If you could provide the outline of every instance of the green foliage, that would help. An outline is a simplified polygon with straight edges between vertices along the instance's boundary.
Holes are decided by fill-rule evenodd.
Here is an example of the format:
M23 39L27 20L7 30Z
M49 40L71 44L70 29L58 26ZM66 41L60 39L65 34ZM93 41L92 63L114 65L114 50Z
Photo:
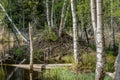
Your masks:
M89 45L89 46L92 50L96 50L96 45L92 44Z
M87 54L83 54L82 59L83 62L82 69L91 69L89 70L94 71L95 70L96 62L96 56L95 55Z
M74 59L73 55L69 55L67 56L63 56L63 61L64 59L65 63L74 63Z
M26 47L24 46L21 47L16 49L15 52L15 56L17 56L19 58L25 57L23 55L27 54L26 53L26 49L25 51Z
M51 28L50 30L47 26L44 33L46 35L44 36L46 41L57 41L58 40L58 36L55 34L56 33L51 30Z
M114 51L112 50L108 50L107 53L109 55L114 55Z
M5 14L1 8L0 6L0 24L2 24L4 19L5 19ZM8 5L8 0L0 0L0 3L5 7L9 6Z

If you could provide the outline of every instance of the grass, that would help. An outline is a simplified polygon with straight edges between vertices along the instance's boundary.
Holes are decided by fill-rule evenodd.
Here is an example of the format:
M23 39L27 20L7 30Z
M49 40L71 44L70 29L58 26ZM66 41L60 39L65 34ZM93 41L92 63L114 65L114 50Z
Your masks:
M81 73L77 74L73 72L69 71L71 70L63 69L53 69L55 70L50 70L45 72L44 74L42 73L44 75L40 75L40 77L41 79L39 80L94 80L95 76L95 74L93 73ZM106 76L104 80L112 80L110 77Z

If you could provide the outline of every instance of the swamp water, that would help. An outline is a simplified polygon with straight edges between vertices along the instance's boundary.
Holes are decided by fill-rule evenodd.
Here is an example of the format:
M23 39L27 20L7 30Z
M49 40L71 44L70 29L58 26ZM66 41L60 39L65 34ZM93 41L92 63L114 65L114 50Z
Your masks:
M15 72L15 67L11 67L5 66L0 65L0 80L27 80L25 77L25 70L21 69L17 69ZM2 65L5 60L5 63L12 63L8 61L12 61L8 59L11 57L10 54L15 52L11 52L10 53L11 49L14 49L11 51L14 51L15 48L16 50L16 43L14 42L3 42L5 43L1 42L0 45L0 62Z

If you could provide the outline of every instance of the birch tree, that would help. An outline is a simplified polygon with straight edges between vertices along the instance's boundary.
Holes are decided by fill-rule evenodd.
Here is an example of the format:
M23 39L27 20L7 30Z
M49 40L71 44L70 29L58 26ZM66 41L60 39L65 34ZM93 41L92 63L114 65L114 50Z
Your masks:
M78 44L77 46L78 42L77 31L77 20L75 6L75 0L71 0L71 9L72 13L73 25L73 41L74 55L75 63L78 63Z
M50 1L46 0L46 11L47 23L50 30L51 24L50 23L50 19L49 6L49 2Z
M54 25L53 17L54 13L53 15L54 11L54 0L52 0L52 4L51 13L51 26L53 29Z
M91 4L90 2L91 8L91 14L92 24L94 32L94 36L95 36L97 24L96 11L96 0L91 0Z
M61 18L59 30L59 37L61 37L62 32L64 23L65 17L65 12L66 8L65 10L66 6L67 0L64 0L63 8L62 9Z
M104 47L103 36L103 28L102 15L103 14L102 7L102 2L103 4L102 0L97 0L96 4L97 8L97 22L96 35L96 49L97 53L96 56L97 60L96 67L96 71L95 80L103 80L104 78L105 73L104 73L105 59Z

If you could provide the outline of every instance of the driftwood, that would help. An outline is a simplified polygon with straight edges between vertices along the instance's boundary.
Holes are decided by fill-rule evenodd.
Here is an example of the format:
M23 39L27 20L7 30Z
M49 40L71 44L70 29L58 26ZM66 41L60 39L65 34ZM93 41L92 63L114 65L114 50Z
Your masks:
M38 72L42 70L40 69L53 69L61 67L71 67L73 65L71 64L34 64L33 67L33 71L38 71ZM30 65L28 64L1 64L4 66L9 66L16 67L24 69L30 69Z

